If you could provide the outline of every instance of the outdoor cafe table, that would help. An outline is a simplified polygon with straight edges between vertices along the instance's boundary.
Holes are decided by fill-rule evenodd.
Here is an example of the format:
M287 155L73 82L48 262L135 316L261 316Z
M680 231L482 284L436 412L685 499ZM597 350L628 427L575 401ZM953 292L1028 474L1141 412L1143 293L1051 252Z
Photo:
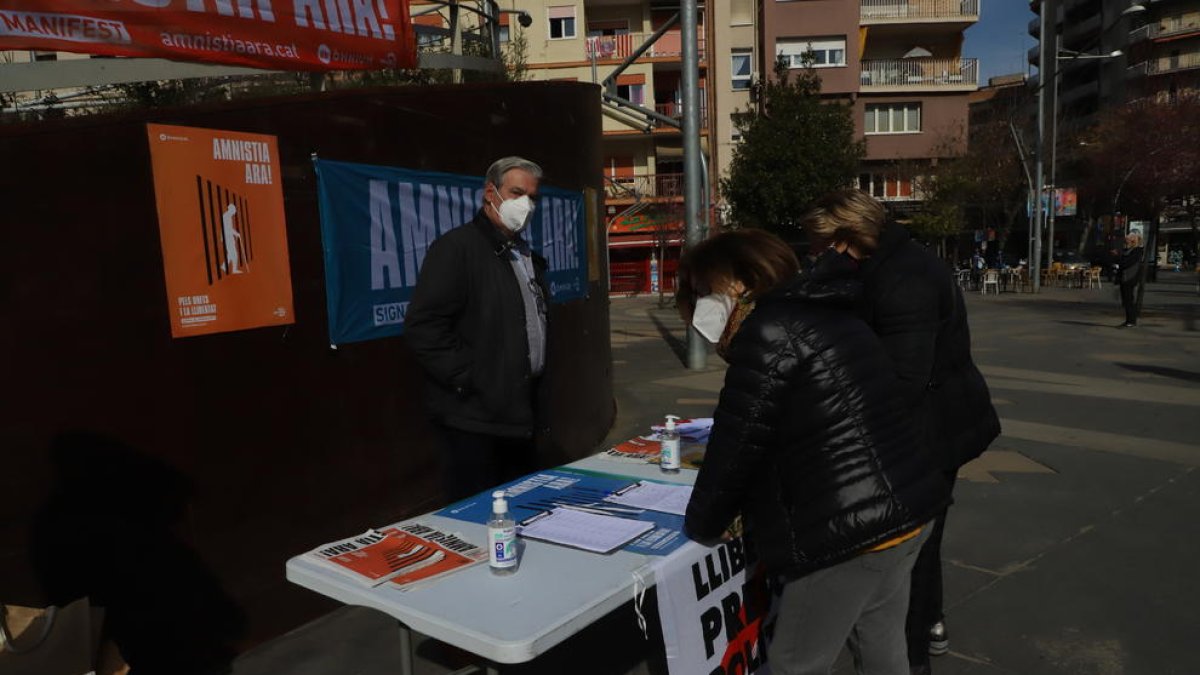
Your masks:
M368 588L321 566L303 554L286 561L286 576L289 581L346 604L370 607L392 616L399 622L402 656L399 670L402 675L413 673L411 630L474 653L491 662L508 664L528 662L621 606L633 596L635 572L653 585L652 565L664 558L619 550L606 556L522 538L524 544L518 573L507 577L492 575L487 564L474 565L413 589L401 590L387 583ZM639 479L646 478L692 485L697 471L685 469L674 475L664 473L655 465L619 462L593 456L565 466ZM486 540L486 526L427 513L403 522L419 521L440 529L461 533L464 538L482 545ZM679 554L698 544L688 543L673 553Z

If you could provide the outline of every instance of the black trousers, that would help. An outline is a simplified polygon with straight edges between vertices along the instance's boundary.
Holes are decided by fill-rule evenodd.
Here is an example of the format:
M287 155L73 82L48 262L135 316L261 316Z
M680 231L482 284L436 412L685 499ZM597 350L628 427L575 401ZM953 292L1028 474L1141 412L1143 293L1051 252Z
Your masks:
M443 447L442 460L444 496L451 502L459 501L539 469L535 442L531 439L499 437L438 425L437 430L442 439Z
M1137 285L1136 281L1129 283L1120 283L1120 290L1121 298L1126 318L1126 323L1136 324L1137 318L1136 293Z
M910 598L905 630L908 647L908 658L911 666L928 664L930 659L929 650L930 629L934 623L943 620L943 586L941 552L941 545L947 511L943 510L934 521L933 531L922 547L911 574Z

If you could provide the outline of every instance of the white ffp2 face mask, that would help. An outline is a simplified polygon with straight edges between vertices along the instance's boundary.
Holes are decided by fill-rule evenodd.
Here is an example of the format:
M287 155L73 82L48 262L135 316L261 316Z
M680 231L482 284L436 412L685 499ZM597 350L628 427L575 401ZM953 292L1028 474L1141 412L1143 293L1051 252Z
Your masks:
M736 305L736 299L722 293L714 293L697 299L693 315L692 324L701 335L711 343L716 344L720 339L726 327Z
M533 202L527 194L520 197L502 201L497 211L501 221L506 228L514 233L519 233L526 227L534 209Z

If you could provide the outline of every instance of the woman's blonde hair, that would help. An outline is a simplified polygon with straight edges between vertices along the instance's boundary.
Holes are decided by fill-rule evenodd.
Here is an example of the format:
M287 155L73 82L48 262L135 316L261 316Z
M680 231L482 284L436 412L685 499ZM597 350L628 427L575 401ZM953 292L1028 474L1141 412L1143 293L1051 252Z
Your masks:
M714 286L739 281L747 288L747 300L753 300L799 273L799 261L790 246L777 236L760 229L749 228L718 234L702 242L686 252L679 262L676 295L677 306L684 319L690 322L697 298L714 293Z
M1126 240L1128 241L1132 240L1134 246L1136 247L1142 245L1142 237L1140 233L1136 232L1131 232L1126 235Z
M878 246L878 240L887 218L886 210L879 202L865 192L855 189L843 189L828 194L818 199L801 220L801 229L808 233L813 243L821 247L836 243L848 243L867 253L874 252Z

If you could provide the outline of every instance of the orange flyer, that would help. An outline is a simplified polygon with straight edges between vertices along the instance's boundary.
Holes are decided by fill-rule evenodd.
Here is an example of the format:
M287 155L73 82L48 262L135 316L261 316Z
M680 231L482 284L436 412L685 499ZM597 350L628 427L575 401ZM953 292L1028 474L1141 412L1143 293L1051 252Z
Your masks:
M608 458L638 462L657 463L661 452L661 441L652 436L643 436L624 441L606 451Z
M602 458L623 462L657 464L660 462L661 448L661 442L656 435L642 436L624 441L610 448L600 455ZM703 460L704 446L701 444L685 443L681 446L682 452L682 468L698 469Z
M172 335L177 338L293 323L293 304L278 150L275 136L176 126L148 124L148 131Z
M488 556L485 550L453 534L445 533L420 523L409 523L404 525L375 530L369 530L360 535L325 545L311 552L312 556L326 566L369 586L376 586L387 581L406 588L413 585L486 560Z

